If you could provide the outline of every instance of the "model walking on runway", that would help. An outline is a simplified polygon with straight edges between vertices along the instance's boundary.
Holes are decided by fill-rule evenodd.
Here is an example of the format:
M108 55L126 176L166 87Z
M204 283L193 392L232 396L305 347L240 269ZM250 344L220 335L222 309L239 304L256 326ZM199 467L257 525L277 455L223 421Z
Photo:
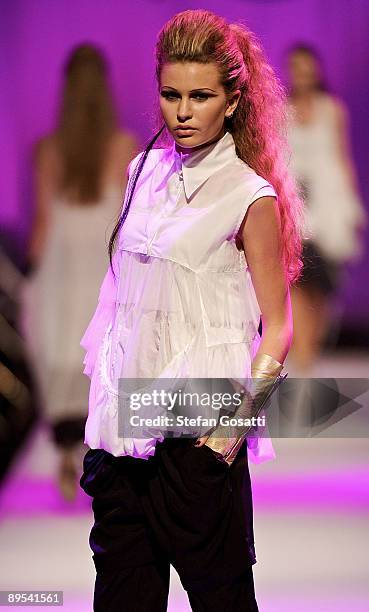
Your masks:
M291 170L298 182L304 195L304 222L302 258L303 268L299 281L291 292L294 320L294 336L289 357L293 361L295 375L303 377L313 376L314 368L329 331L332 314L332 299L337 293L344 280L346 263L357 261L363 253L364 241L360 233L367 223L365 210L359 192L355 166L352 156L348 125L349 115L347 107L341 99L329 92L324 82L322 65L317 51L308 45L298 44L288 49L289 94L290 120L288 124L288 139L291 151Z
M285 96L254 35L245 26L227 23L223 18L205 10L190 10L174 15L159 32L156 48L156 68L159 104L157 132L145 150L131 162L124 205L110 242L111 265L102 284L97 308L81 342L86 351L84 372L91 378L90 398L85 440L90 448L85 457L81 486L91 497L95 521L89 538L96 570L94 611L167 611L170 565L176 568L193 611L257 611L252 569L255 559L252 498L248 459L258 463L275 457L271 440L266 435L244 439L235 456L229 454L230 440L221 436L221 428L192 437L168 437L163 430L149 438L139 434L122 435L119 416L128 421L128 414L120 414L118 379L240 379L252 376L273 380L279 376L291 342L292 328L289 286L298 276L301 265L300 201L285 166L283 129ZM262 336L257 332L262 312Z
M63 498L73 502L78 492L82 444L84 434L85 408L89 390L88 380L81 372L82 349L79 345L79 341L94 311L94 307L107 266L106 241L120 207L121 195L126 186L124 170L139 149L135 137L127 131L119 129L113 97L110 90L108 62L101 50L94 45L86 43L75 47L69 53L64 65L59 116L54 130L39 140L34 148L34 183L35 211L27 253L29 276L23 286L22 315L23 328L29 356L38 386L41 409L41 419L46 425L58 454L57 482Z

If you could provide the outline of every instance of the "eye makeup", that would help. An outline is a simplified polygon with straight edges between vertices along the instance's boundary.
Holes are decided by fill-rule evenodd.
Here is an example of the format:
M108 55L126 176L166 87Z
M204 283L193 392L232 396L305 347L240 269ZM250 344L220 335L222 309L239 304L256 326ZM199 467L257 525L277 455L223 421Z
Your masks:
M202 100L206 100L211 97L214 97L214 94L200 90L195 90L191 92L190 93L190 97L195 99ZM173 90L161 90L161 96L165 98L166 99L177 99L181 97L179 93Z

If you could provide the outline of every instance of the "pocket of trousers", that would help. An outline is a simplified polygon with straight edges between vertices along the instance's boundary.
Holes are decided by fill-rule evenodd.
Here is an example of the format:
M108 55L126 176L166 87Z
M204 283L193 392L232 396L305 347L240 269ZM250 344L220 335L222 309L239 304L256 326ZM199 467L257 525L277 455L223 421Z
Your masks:
M103 449L89 449L86 454L83 460L83 473L80 479L80 485L86 494L92 497L103 495L104 491L108 490L115 477L114 460L113 456Z
M226 462L219 459L218 458L216 454L210 447L206 446L206 444L201 445L203 446L197 447L194 446L194 450L200 454L201 454L206 457L207 456L211 463L212 463L216 466L218 466L224 471L229 471L229 466Z

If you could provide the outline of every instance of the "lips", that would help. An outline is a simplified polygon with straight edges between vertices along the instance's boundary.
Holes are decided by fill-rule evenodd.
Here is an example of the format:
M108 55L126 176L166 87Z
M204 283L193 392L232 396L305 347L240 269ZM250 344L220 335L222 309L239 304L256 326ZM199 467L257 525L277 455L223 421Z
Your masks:
M180 126L176 126L175 130L178 131L193 131L197 128L194 128L190 126L182 126L178 125Z

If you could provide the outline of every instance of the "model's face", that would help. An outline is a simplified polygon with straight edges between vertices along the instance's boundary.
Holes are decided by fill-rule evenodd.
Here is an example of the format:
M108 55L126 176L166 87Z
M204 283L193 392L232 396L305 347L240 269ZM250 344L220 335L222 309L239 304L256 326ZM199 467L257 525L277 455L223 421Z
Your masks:
M212 63L203 64L196 62L176 62L164 64L160 77L160 106L163 118L168 130L179 147L188 148L194 148L215 141L223 136L225 132L224 125L225 117L230 115L236 108L239 98L240 92L236 92L232 99L228 100L224 89L219 80L220 75L216 64Z
M290 82L294 91L301 92L308 91L316 88L316 86L319 80L320 72L315 58L306 53L297 52L291 54L288 59L288 67Z

